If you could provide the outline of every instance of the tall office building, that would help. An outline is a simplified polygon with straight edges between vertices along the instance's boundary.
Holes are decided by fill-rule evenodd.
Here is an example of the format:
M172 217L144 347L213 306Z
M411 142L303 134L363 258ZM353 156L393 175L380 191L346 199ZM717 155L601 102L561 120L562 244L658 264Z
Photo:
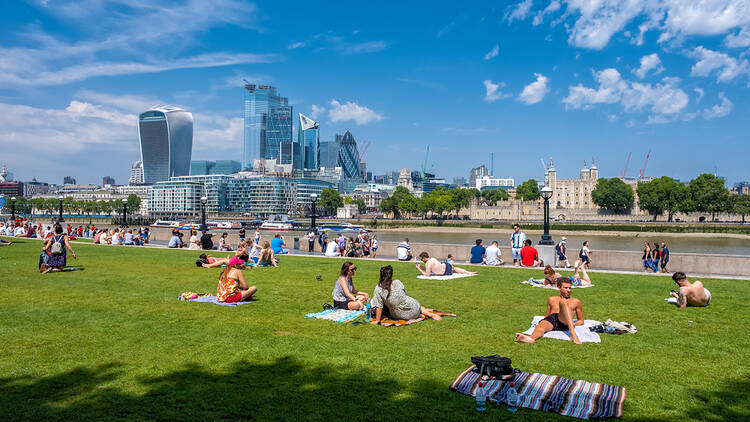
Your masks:
M142 185L146 182L144 182L143 166L141 161L135 161L131 167L130 176L128 183L130 186L137 185Z
M358 151L356 141L353 136L349 131L347 131L340 139L338 159L338 165L342 167L343 172L342 177L346 179L363 179L361 170Z
M116 185L115 180L113 177L109 176L104 176L102 182L102 186L109 185Z
M76 184L77 182L75 178L71 176L65 176L63 182L63 184Z
M338 162L339 148L339 143L335 141L328 142L321 142L319 152L319 161L318 163L319 167L332 168L339 166Z
M153 184L160 181L165 181L174 176L183 176L189 174L193 140L193 119L192 114L180 108L172 106L158 106L139 114L139 132L141 155L145 184Z
M319 164L320 160L319 153L320 149L319 130L319 124L301 113L299 113L298 142L303 149L304 153L304 169L317 170L320 166Z
M190 176L201 175L227 175L236 173L241 170L241 166L240 162L232 160L218 160L214 161L202 160L193 160L190 164Z
M266 139L266 133L270 110L271 107L288 106L288 99L278 95L275 87L264 85L259 85L247 83L244 87L244 141L243 150L242 169L250 169L256 159L267 158L266 149L267 144ZM289 111L290 126L291 128L291 108ZM279 158L278 155L271 158ZM291 140L291 133L288 138ZM280 150L280 145L277 150Z
M292 106L274 106L269 107L265 135L265 142L261 145L262 157L266 159L276 159L281 164L292 164L293 160L293 149L292 145L293 140L292 131Z

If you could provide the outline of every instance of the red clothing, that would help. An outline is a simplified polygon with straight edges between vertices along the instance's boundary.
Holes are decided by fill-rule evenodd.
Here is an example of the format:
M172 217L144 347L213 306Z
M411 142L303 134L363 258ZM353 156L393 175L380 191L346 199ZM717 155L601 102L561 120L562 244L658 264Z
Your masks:
M521 261L522 265L527 266L534 266L535 257L538 256L538 251L534 247L530 246L525 246L520 250L521 257Z

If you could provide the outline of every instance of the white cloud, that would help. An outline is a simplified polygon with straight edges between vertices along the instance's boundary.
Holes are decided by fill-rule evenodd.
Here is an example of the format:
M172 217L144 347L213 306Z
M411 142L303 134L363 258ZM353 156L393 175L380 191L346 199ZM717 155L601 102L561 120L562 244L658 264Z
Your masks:
M725 46L732 48L750 47L750 25L742 28L737 34L729 34L725 39Z
M508 10L504 16L504 20L511 24L515 20L525 20L529 16L531 8L533 4L533 0L523 0L523 1L513 6L509 6Z
M535 104L541 101L549 90L547 86L548 78L540 74L534 73L537 79L533 82L525 87L519 96L519 100L527 104Z
M638 69L634 69L633 73L642 80L649 72L649 71L654 70L653 74L655 75L660 73L665 70L657 53L654 53L649 55L643 56L640 61L640 66Z
M484 60L489 60L499 55L499 46L497 43L491 50L484 55Z
M485 80L484 83L486 90L485 101L491 103L500 99L508 98L512 96L511 94L504 94L499 90L507 85L503 81L496 84L489 80Z
M318 106L314 104L311 107L312 110L309 115L311 119L316 119L324 114L326 110L326 108L322 106Z
M287 46L288 49L296 49L304 47L308 45L308 41L304 41L302 42L296 42L292 43Z
M369 42L355 43L350 44L346 43L341 45L339 49L342 53L347 54L356 54L377 52L385 50L388 46L387 42L381 41L367 41Z
M706 119L710 119L724 117L730 113L733 108L733 103L725 96L723 92L719 92L718 96L721 100L721 104L717 104L709 108L703 110L703 117Z
M364 106L361 106L354 102L349 101L343 104L339 103L336 99L332 99L329 103L331 107L329 111L329 117L332 122L346 121L353 120L358 125L364 125L373 121L382 120L383 117L374 111Z
M745 0L707 0L697 1L675 0L563 0L567 7L562 19L573 17L575 23L569 27L569 43L579 47L594 49L603 49L614 35L622 31L631 23L640 21L636 35L629 32L626 36L631 37L634 44L641 45L645 34L653 30L659 31L659 42L680 41L689 36L699 35L708 36L726 34L736 29L750 27L750 8ZM729 35L726 40L727 45L743 44L744 37L740 35ZM543 19L543 15L537 14L535 20L538 25ZM549 7L557 0L552 0Z
M616 69L610 68L598 72L594 71L594 78L599 85L596 89L579 85L569 87L569 95L562 100L568 109L589 108L597 104L610 104L619 103L626 112L649 110L660 115L676 114L681 111L688 105L689 99L687 94L677 86L679 80L675 78L664 78L661 83L654 85L624 80Z
M155 98L129 94L123 95L115 95L87 90L81 90L76 93L75 97L89 102L96 103L119 109L131 113L141 113L149 108L159 104L164 104L165 102Z
M728 82L743 74L747 74L750 67L747 60L740 61L726 54L713 51L699 46L687 55L698 60L691 70L691 76L709 76L713 71L717 71L717 80L720 82Z
M561 8L561 4L559 0L551 0L546 8L536 13L532 21L532 25L537 26L543 23L545 16L557 12Z
M694 88L694 90L697 94L698 92L698 98L696 99L696 103L700 103L700 102L704 96L704 90L700 88Z

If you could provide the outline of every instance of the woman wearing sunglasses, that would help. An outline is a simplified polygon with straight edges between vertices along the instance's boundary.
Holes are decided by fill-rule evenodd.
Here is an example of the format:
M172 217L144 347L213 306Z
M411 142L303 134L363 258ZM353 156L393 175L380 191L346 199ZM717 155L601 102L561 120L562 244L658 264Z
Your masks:
M352 278L357 268L352 262L346 261L342 266L340 275L332 292L334 304L334 308L338 309L359 310L364 309L364 303L370 299L367 293L358 291L354 287Z

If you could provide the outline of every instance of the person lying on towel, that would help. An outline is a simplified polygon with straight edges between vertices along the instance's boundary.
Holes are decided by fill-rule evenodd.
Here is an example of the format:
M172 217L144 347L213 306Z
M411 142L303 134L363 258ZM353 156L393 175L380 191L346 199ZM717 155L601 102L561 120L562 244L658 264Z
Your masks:
M212 255L201 254L196 264L200 263L203 268L211 268L218 267L222 265L228 265L229 261L234 257L238 258L244 261L244 262L248 262L249 258L249 254L245 248L240 247L234 252L234 256L227 255L227 258L221 258L210 256Z
M244 261L236 257L232 257L228 262L226 267L222 272L219 279L217 290L217 302L233 303L243 301L248 301L252 300L252 295L257 292L256 286L249 286L246 282L242 270L246 269Z
M560 277L557 282L557 286L560 292L559 296L550 297L547 302L547 307L545 318L539 322L530 336L520 333L515 334L517 340L521 342L530 343L534 343L547 332L552 331L570 331L571 340L576 344L582 344L573 327L583 325L584 321L581 300L570 297L572 286L571 280L566 277ZM574 323L572 316L575 312L576 320Z
M419 257L425 265L424 270L420 264L415 264L418 271L425 276L440 276L444 275L449 276L455 273L460 274L476 275L476 272L472 272L453 266L453 264L447 261L442 263L435 258L431 258L427 252L422 252Z
M392 319L410 320L419 318L421 315L438 320L442 319L440 316L432 312L433 310L424 307L415 299L408 296L401 280L392 280L393 272L393 268L390 265L380 268L380 281L376 286L370 303L375 310L375 318L370 322L374 325L378 325L383 317L383 306L387 307L389 314Z
M563 276L555 271L550 265L547 265L544 270L544 285L557 285L557 281L562 278L569 278L573 286L578 287L583 286L587 286L591 284L590 278L586 271L585 267L581 263L579 259L575 263L575 272L573 276Z
M701 281L689 282L685 273L681 272L675 272L672 277L674 281L679 287L679 292L672 291L670 295L676 298L678 307L683 308L687 306L702 307L709 306L711 299L711 294L709 290L705 288Z

